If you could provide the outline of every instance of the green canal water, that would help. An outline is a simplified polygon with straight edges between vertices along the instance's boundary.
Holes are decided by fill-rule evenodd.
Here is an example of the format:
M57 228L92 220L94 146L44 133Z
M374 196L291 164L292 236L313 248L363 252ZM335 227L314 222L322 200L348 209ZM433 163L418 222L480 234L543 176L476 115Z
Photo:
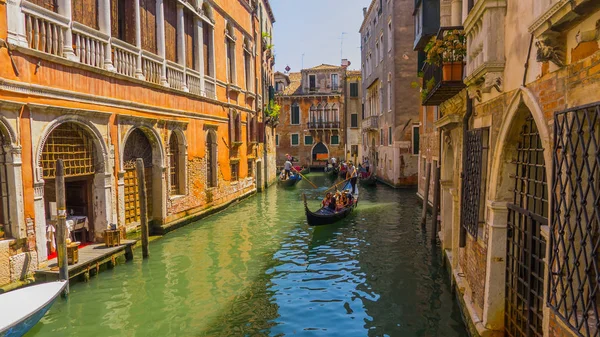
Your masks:
M149 260L141 260L141 250L134 251L134 260L102 273L85 283L73 284L69 301L59 299L43 319L26 336L332 336L467 336L458 308L454 301L438 249L429 242L430 235L419 225L420 203L413 191L394 190L380 185L373 189L362 189L357 211L338 224L317 228L308 227L301 202L301 193L306 193L311 207L316 209L324 188L316 190L303 180L295 189L287 190L275 187L247 199L222 212L173 232L151 243ZM324 174L314 173L308 177L320 186L330 186L331 182Z

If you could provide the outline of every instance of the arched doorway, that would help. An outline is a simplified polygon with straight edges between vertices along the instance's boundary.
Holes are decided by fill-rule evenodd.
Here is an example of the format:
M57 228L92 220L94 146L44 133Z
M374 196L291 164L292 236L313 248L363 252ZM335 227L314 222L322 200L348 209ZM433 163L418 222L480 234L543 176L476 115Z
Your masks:
M15 135L7 122L5 125L4 121L0 121L0 226L4 231L5 238L11 238L20 239L26 237L24 222L24 213L22 179L20 160L21 147L15 145Z
M541 228L548 225L548 201L544 150L537 126L529 111L520 123L515 123L514 127L520 130L514 151L515 159L511 179L514 187L512 200L508 204L508 224L506 262L506 286L505 327L506 335L512 337L543 336L544 283L546 242L541 233Z
M319 142L313 146L312 153L312 157L313 165L317 163L318 162L326 162L329 158L329 152L327 146L321 142Z
M68 224L73 231L73 238L79 241L89 241L100 235L101 228L105 228L111 215L107 213L106 205L108 204L106 198L104 154L99 142L87 128L81 124L74 122L65 122L52 129L42 144L39 160L43 181L43 197L44 215L46 219L55 219L57 213L55 180L56 174L56 160L63 159L65 182L65 194ZM50 248L50 254L55 246L51 244Z
M144 165L144 171L148 200L147 206L149 219L154 219L154 207L158 201L154 199L154 195L153 191L154 187L154 157L152 144L144 132L140 128L136 128L131 131L126 140L123 152L124 186L124 207L125 213L124 217L125 225L137 224L140 220L140 202L138 190L138 182L135 165L136 159L139 158L143 159Z

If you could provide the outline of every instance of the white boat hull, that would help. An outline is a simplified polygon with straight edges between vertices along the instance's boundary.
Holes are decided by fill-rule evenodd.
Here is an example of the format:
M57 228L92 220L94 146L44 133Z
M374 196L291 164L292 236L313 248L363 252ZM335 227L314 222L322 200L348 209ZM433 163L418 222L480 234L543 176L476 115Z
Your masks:
M22 336L34 326L42 318L52 305L56 299L63 291L68 281L56 281L32 286L5 293L0 295L0 333L0 337L11 337Z

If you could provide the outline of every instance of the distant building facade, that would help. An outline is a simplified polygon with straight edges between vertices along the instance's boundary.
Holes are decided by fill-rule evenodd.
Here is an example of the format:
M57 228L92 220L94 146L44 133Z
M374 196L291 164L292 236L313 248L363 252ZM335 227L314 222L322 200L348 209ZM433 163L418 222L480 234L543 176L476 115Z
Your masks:
M417 54L412 49L414 25L412 15L414 0L373 0L368 8L363 9L364 19L360 29L361 38L362 100L364 107L364 114L362 123L364 155L370 159L371 165L375 167L379 180L395 187L417 186L418 175L419 111L419 91L410 85L417 80L414 70L417 64Z
M349 159L354 155L359 158L357 134L358 130L360 107L357 94L353 97L347 97L351 86L355 91L361 76L357 71L348 71L345 66L336 66L323 64L312 68L304 69L299 73L284 74L280 73L275 73L275 93L276 99L281 108L281 114L277 128L277 139L276 146L278 153L277 163L280 167L285 159L285 154L289 154L298 160L298 164L314 167L323 167L329 158ZM348 141L350 132L352 142ZM352 125L352 118L357 119Z

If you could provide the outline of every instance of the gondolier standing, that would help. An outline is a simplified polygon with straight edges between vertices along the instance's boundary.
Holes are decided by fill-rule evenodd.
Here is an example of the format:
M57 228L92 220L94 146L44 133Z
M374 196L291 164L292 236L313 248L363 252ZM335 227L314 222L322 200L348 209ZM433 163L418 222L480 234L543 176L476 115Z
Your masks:
M289 158L289 155L286 155L286 157L287 157L284 165L285 175L285 179L289 179L291 173L292 165L292 164Z
M352 161L350 161L348 167L346 175L346 179L350 179L352 189L351 193L354 194L358 175L357 170L353 165Z

